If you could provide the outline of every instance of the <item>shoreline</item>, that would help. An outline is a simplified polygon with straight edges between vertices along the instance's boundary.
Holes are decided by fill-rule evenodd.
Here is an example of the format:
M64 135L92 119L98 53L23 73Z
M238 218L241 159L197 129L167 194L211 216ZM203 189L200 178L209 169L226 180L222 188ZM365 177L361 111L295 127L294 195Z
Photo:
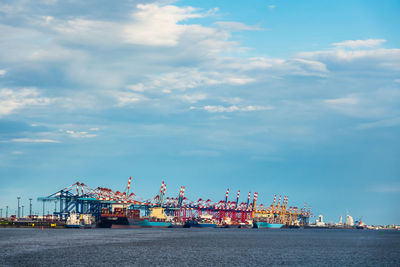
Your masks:
M0 224L0 228L17 228L38 229L42 228L51 229L101 229L101 227L83 228L70 228L66 226L64 222L56 221L57 222L46 221L12 222L2 221ZM365 229L358 229L354 227L348 227L326 226L327 227L322 226L318 226L306 225L308 226L296 227L289 227L285 226L279 229L317 229L340 230L400 230L400 228L387 227L379 226L371 226ZM252 228L244 228L247 229L254 229ZM216 227L219 228L225 228L223 227ZM272 229L275 230L277 229Z

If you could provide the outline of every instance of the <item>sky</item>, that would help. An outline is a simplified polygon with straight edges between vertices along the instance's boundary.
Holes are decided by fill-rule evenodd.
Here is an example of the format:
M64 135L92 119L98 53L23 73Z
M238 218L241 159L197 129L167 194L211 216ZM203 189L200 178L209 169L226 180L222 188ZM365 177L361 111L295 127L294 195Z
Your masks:
M241 190L241 201L247 199L247 192L259 192L259 203L270 205L275 194L289 196L289 206L311 206L313 215L323 214L326 221L336 222L348 212L356 219L362 218L367 224L400 224L400 70L400 1L321 1L255 0L248 3L241 1L142 1L6 0L0 2L0 208L10 207L10 214L15 214L18 196L22 197L22 204L28 207L28 199L33 198L33 211L42 211L37 197L49 195L78 181L92 187L108 187L114 190L124 190L131 175L133 192L144 199L155 197L163 180L168 184L166 196L177 197L181 185L187 186L185 194L191 200L202 198L218 201L223 199L227 188L231 190L230 199L235 199L237 190Z

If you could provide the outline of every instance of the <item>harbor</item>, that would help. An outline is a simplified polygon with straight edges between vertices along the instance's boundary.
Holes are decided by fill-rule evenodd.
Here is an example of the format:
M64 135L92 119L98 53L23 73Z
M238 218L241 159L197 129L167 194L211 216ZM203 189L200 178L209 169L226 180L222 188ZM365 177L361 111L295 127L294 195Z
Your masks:
M126 188L122 192L102 187L93 189L82 183L78 182L47 196L37 198L43 205L42 215L32 215L31 207L29 216L20 216L20 207L18 198L18 214L4 217L0 222L0 227L64 228L191 228L298 228L307 226L312 215L310 207L299 208L295 206L289 206L289 197L275 195L271 204L258 203L258 192L248 193L244 201L240 201L240 189L235 195L235 199L231 200L229 196L229 189L227 189L223 200L215 201L208 199L191 200L185 197L185 186L181 186L179 191L175 197L166 197L167 184L163 181L159 193L152 199L143 200L130 190L132 180L130 176ZM54 206L54 212L45 214L46 206Z
M181 186L179 191L175 197L166 197L167 184L163 181L160 190L153 198L144 200L131 191L132 178L130 176L127 185L122 192L103 187L91 188L83 183L77 182L50 195L36 199L43 204L42 216L32 214L32 203L30 198L30 208L28 216L24 216L22 207L18 206L18 214L8 216L8 208L6 216L0 218L0 227L35 228L114 228L119 229L142 228L249 228L285 229L300 228L329 229L400 229L397 225L385 226L366 225L362 220L354 221L353 217L346 213L346 221L342 223L342 215L338 223L325 223L321 214L313 223L311 209L305 205L301 208L294 206L289 206L289 196L274 195L271 204L258 203L258 192L248 193L244 201L240 201L240 189L232 201L229 197L230 189L226 190L224 199L219 201L206 200L202 198L194 201L189 199L185 196L185 186ZM45 213L46 206L54 207L54 211Z

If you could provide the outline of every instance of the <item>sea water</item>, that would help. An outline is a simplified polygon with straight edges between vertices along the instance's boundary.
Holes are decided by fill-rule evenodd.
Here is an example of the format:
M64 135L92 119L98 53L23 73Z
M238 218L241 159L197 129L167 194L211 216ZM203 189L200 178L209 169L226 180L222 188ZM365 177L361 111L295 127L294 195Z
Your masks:
M4 228L0 230L0 266L145 266L172 266L256 266L279 265L320 266L400 266L400 231L380 230L352 230L348 229L338 230L316 229L161 229L27 229Z

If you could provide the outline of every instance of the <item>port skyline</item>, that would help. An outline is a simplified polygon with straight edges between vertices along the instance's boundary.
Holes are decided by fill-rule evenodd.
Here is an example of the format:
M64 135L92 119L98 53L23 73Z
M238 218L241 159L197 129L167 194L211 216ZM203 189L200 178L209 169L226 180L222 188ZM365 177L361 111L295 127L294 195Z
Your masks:
M22 197L16 197L17 201L17 205L14 210L14 214L9 213L10 211L9 206L5 206L5 209L1 208L0 207L1 217L3 216L3 210L5 215L3 218L8 218L8 214L17 218L28 218L33 215L38 218L45 218L42 216L53 216L54 212L60 211L56 200L53 207L53 202L46 203L47 205L43 202L38 202L39 198L40 197L36 198L38 204L35 206L43 208L39 211L35 211L32 207L32 198L28 198L29 204L29 213L27 214L23 212L24 203ZM365 222L365 218L363 219L363 216L355 217L354 220L347 209L344 214L350 217L352 221L356 221L350 225L347 221L342 223L342 218L347 218L342 214L338 215L339 220L335 221L332 217L325 221L324 222L322 218L322 224L318 225L318 221L320 217L324 218L321 212L317 214L311 210L311 206L307 206L307 210L309 208L312 214L309 221L310 225L320 226L327 227L334 227L334 228L346 226L355 226L357 222L362 220ZM379 223L381 224L371 224L371 228L376 226L382 228L389 227L389 226L393 227L400 224L396 223L385 224ZM230 196L229 201L234 200L232 195ZM261 203L267 206L270 203ZM307 203L304 203L306 208ZM238 196L239 196L240 191L239 189ZM175 197L170 195L169 197ZM139 199L143 199L140 196ZM229 188L227 194L228 196Z

